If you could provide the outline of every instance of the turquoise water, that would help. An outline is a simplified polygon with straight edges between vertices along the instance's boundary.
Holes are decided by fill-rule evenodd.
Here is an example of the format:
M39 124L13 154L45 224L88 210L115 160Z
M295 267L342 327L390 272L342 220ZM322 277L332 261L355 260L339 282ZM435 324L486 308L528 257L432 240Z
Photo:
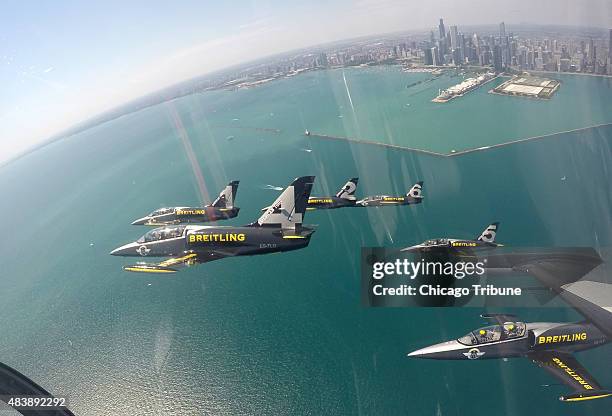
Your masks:
M299 135L307 128L314 133L360 138L445 153L501 143L522 138L549 134L612 122L612 78L554 74L563 84L550 101L488 94L488 91L506 79L499 78L464 96L443 104L430 102L440 90L461 82L463 78L447 74L412 87L406 87L417 81L430 79L432 75L420 73L403 73L394 66L310 72L294 78L269 83L255 89L234 92L218 91L213 93L216 99L208 101L206 118L217 124L281 128L286 132Z
M429 92L414 95L411 107L421 117L402 119L382 102L405 102L392 94L399 77L419 77L381 68L345 71L358 123L351 120L341 71L313 73L250 90L192 95L131 114L49 145L0 169L0 218L8 219L3 225L0 306L0 360L24 372L58 395L67 395L78 415L315 414L516 415L536 411L542 415L605 414L611 404L605 400L569 406L556 398L567 391L547 375L526 360L463 362L409 361L404 353L444 339L455 338L481 325L480 309L367 309L360 307L359 254L361 246L411 245L433 236L474 237L492 220L501 220L499 242L517 246L611 246L612 238L610 177L612 127L604 127L447 159L359 144L304 138L303 129L349 136L358 130L365 138L397 138L400 131L420 132L405 138L438 150L447 148L451 137L470 148L486 138L497 141L520 134L541 134L603 122L609 116L600 108L611 105L599 78L567 78L558 96L548 103L530 102L533 106L562 106L564 93L571 84L594 83L573 103L539 121L516 112L525 100L488 95L482 90L446 105L433 105ZM127 274L120 267L130 261L107 255L110 250L143 234L145 229L128 225L132 220L160 206L209 202L230 179L241 179L237 201L241 215L223 224L244 224L252 221L278 194L265 185L284 186L298 175L316 174L315 194L335 192L349 177L360 176L358 196L382 193L405 193L416 180L425 180L425 203L415 207L308 212L305 222L319 225L308 249L283 254L227 259L191 268L169 277ZM612 386L609 346L578 354L580 360L604 386ZM581 316L564 309L514 310L526 321L579 320ZM189 138L207 186L200 190L180 136ZM437 122L466 134L436 133L440 127L425 117L428 108L441 114ZM470 135L465 119L513 120L509 123L491 122ZM479 99L506 103L513 112L500 114ZM253 127L281 129L276 134ZM372 109L370 118L362 116L367 106ZM582 115L569 120L564 114ZM452 84L454 79L435 81Z

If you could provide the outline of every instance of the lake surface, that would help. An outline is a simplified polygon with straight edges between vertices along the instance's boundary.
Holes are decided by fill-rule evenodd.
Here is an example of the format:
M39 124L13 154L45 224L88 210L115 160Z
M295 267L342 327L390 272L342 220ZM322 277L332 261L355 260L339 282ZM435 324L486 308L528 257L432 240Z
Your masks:
M578 246L611 247L612 235L610 175L612 163L612 127L602 127L451 158L438 157L369 145L304 137L304 129L327 134L362 137L445 152L612 121L610 80L564 76L560 92L549 102L490 95L484 88L446 104L429 103L438 90L461 80L446 77L411 89L406 84L429 74L404 74L392 68L344 70L353 105L349 101L342 71L315 72L248 90L213 92L188 96L125 116L44 147L0 168L0 213L3 223L0 311L0 360L23 372L58 395L66 395L77 415L197 415L204 414L517 415L535 411L540 415L606 414L610 404L606 399L571 406L556 400L568 390L527 360L460 362L409 360L406 352L461 335L483 324L478 308L367 309L360 306L359 252L362 246L410 246L433 236L476 237L489 222L501 221L498 241L511 246ZM158 207L211 202L228 180L241 179L237 200L240 217L222 223L240 225L254 221L278 194L271 186L284 187L296 176L316 174L315 195L333 194L349 177L360 176L358 195L406 193L415 181L424 180L425 202L418 206L307 212L306 223L319 225L308 248L290 253L227 259L193 267L171 276L128 274L120 268L132 261L107 255L113 248L137 238L148 230L129 223ZM603 386L612 386L609 345L577 355ZM513 310L525 321L566 321L583 319L572 310L544 308ZM188 155L193 155L206 186L200 187Z

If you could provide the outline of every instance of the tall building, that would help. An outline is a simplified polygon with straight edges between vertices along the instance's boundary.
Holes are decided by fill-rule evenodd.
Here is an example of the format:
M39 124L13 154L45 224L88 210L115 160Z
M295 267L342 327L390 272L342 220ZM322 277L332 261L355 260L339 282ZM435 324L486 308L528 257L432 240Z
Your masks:
M502 57L502 49L500 45L495 45L493 48L493 62L494 68L496 72L502 72L503 68Z
M594 64L595 58L595 51L594 42L592 38L589 39L588 48L588 54L587 56L588 62L590 65Z
M424 49L424 64L427 65L433 65L433 57L432 50L431 48L428 48Z
M461 64L465 64L466 50L466 46L465 37L463 33L460 33L457 38L458 46L460 53L460 58Z
M432 65L436 66L440 66L439 51L437 47L433 47L431 48L432 62L433 60Z
M612 75L612 29L609 29L609 36L608 55L608 62L607 73L608 75Z
M501 22L499 26L500 36L501 39L504 40L506 36L505 23L503 22Z
M457 48L457 41L458 33L458 29L456 25L450 27L450 46L453 50Z
M439 20L439 39L443 39L446 37L446 33L444 25L443 20L441 17Z

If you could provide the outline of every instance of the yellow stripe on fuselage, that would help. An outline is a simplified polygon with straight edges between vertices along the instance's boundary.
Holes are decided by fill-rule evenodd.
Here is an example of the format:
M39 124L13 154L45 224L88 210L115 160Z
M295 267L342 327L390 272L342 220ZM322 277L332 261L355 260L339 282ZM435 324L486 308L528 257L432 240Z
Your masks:
M303 239L307 237L296 235L287 235L282 237L284 238L282 239Z

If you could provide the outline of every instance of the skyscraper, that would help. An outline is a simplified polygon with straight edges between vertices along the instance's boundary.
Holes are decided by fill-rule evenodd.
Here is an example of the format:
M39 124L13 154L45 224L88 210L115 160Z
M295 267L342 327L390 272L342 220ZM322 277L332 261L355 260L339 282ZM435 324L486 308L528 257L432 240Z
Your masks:
M502 40L502 41L504 40L506 36L505 23L503 22L501 22L499 26L500 33L500 37Z
M432 65L437 66L439 66L440 65L439 52L438 48L434 46L434 47L431 48L432 62L433 60Z
M608 55L608 60L607 73L608 75L612 75L612 29L609 29L609 36Z
M444 39L446 37L446 33L444 25L443 20L444 19L440 18L439 23L439 37L440 39Z
M496 72L502 72L503 67L502 60L502 49L500 45L495 45L493 48L493 64Z
M424 50L424 64L427 65L433 65L433 57L432 48L427 48L425 49Z
M458 30L457 26L451 26L450 29L450 43L451 49L455 49L457 48L457 44Z

